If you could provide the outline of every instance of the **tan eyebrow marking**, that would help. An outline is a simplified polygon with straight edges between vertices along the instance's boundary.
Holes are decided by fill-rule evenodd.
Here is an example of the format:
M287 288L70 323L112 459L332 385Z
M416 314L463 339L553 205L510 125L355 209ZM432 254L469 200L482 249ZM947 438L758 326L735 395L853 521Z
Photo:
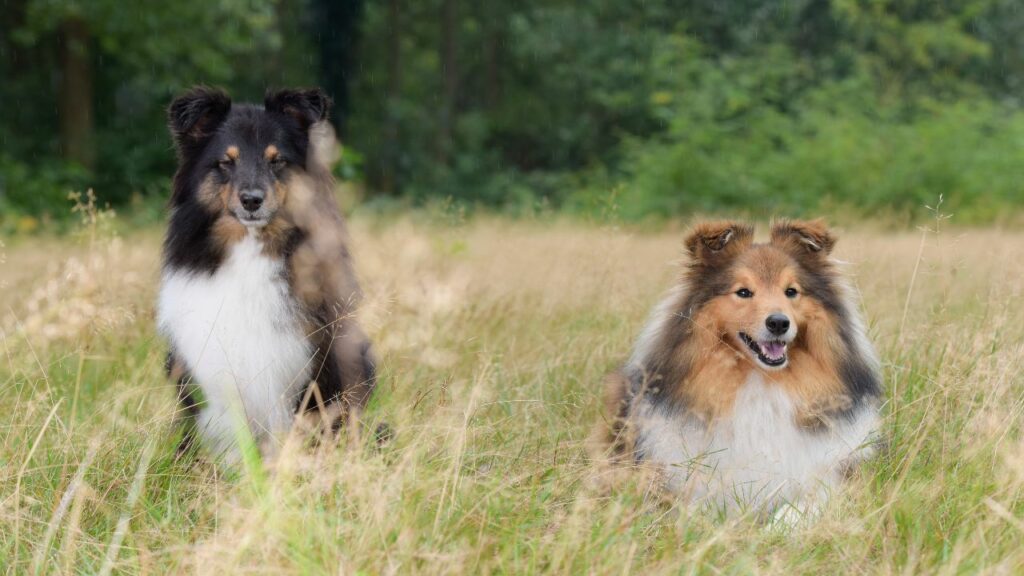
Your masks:
M226 152L226 156L232 160L237 160L239 156L240 152L238 146L232 145L227 148Z
M265 148L264 156L266 160L270 161L274 159L278 156L279 152L275 145L270 145Z

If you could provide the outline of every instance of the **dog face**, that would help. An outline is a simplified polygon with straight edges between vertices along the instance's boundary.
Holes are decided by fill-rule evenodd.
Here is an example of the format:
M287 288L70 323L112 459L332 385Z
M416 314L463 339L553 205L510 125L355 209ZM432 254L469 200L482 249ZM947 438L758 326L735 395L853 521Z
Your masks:
M267 94L263 107L251 105L233 105L229 97L219 90L196 88L176 99L168 108L169 124L179 153L180 169L192 182L185 188L207 212L214 216L233 219L247 228L261 228L272 221L286 202L289 178L296 172L305 170L309 148L309 127L326 118L330 102L321 90L286 90ZM177 202L187 201L178 197Z
M752 227L731 223L714 223L697 228L687 243L694 260L690 268L690 284L704 289L705 295L695 315L724 342L739 352L750 357L756 366L766 371L783 370L788 366L790 352L795 347L806 347L830 338L828 328L831 324L827 310L828 302L835 297L827 255L835 241L821 223L785 222L773 226L771 243L752 244Z
M788 363L787 348L796 338L801 320L796 302L801 296L798 278L788 257L776 250L761 248L751 250L742 256L732 269L728 300L728 306L724 306L721 316L721 326L726 329L728 337L735 339L740 348L746 350L763 367L769 369L781 369Z

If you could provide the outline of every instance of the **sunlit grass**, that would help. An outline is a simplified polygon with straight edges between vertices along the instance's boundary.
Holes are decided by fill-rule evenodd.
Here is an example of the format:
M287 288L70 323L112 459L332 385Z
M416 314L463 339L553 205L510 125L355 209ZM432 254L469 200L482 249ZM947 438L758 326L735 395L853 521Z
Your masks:
M648 310L675 276L682 233L678 230L649 231L561 222L383 220L357 217L352 223L357 264L367 297L362 315L381 357L381 382L367 416L391 423L397 436L384 448L354 447L288 453L270 472L221 472L206 462L176 462L173 390L162 378L163 344L154 334L152 305L158 269L159 231L5 241L0 267L0 353L0 563L6 573L457 573L697 573L1016 572L1024 567L1024 445L1019 424L1024 403L1024 264L1020 259L1024 233L993 230L882 233L859 227L841 231L838 257L849 261L886 368L888 452L857 474L820 519L786 533L742 519L720 521L665 502L640 478L607 492L595 488L596 469L586 459L585 441L598 412L602 375L623 359Z

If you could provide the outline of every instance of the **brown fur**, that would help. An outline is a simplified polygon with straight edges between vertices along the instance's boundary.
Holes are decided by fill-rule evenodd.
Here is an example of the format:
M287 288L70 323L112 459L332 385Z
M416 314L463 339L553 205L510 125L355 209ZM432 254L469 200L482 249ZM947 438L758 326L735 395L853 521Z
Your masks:
M375 363L371 344L354 316L361 296L350 256L347 232L334 197L336 188L329 169L338 147L327 119L331 101L321 89L287 89L267 92L262 105L234 104L224 91L198 86L175 99L168 108L168 124L175 142L179 162L171 195L168 232L164 244L165 269L214 274L238 242L253 234L262 244L263 254L281 261L300 322L305 325L315 356L310 380L315 383L297 409L302 412L330 406L335 421L355 418L367 401L375 382Z
M631 436L628 424L628 417L632 399L629 379L620 372L614 372L606 376L603 399L603 417L598 424L592 439L594 449L607 452L610 457L616 460L627 460L632 458L631 452L634 440Z
M258 232L266 253L285 257L292 292L303 308L312 312L306 317L307 335L322 350L331 350L340 371L348 381L335 406L325 413L319 389L303 401L304 409L320 412L319 418L329 418L334 431L349 422L357 422L373 388L372 375L364 374L364 343L369 340L354 316L361 297L348 246L348 235L333 195L333 181L325 167L309 166L305 174L293 174L286 184L278 183L274 192L282 206L273 219ZM304 235L301 241L291 246L293 235L300 231ZM325 368L322 358L320 365L314 367L314 378Z
M257 232L267 255L286 258L289 282L294 295L304 309L311 312L305 316L308 337L322 350L330 350L334 355L340 371L350 381L337 399L339 404L324 413L324 401L316 402L319 393L309 395L303 402L305 409L322 413L314 419L327 418L332 422L331 430L336 430L349 421L357 421L372 391L372 376L364 373L364 345L368 339L354 316L361 296L348 248L348 235L333 195L333 180L327 168L313 164L302 174L293 174L286 183L276 182L273 194L281 205L274 218ZM225 251L231 244L242 240L249 231L230 213L231 201L237 202L237 192L229 185L217 186L209 176L200 187L199 197L208 207L222 212L213 225L211 235ZM291 246L299 230L303 236L301 241ZM326 367L322 363L314 369L314 377Z
M772 226L770 243L754 245L752 225L731 221L697 223L683 244L690 256L681 280L686 288L671 305L670 316L641 367L625 368L608 376L605 387L604 417L595 436L606 452L614 455L631 454L633 447L628 422L633 400L642 393L650 393L706 422L730 414L737 393L753 370L762 371L766 380L784 388L802 408L797 423L810 429L825 426L834 415L848 408L851 402L839 372L843 344L837 329L837 319L820 300L804 294L801 279L812 273L830 279L835 273L827 258L836 241L822 221L779 221ZM788 365L780 370L767 370L753 359L737 332L755 333L768 313L783 312L798 326L798 336L788 347ZM755 298L741 298L734 294L742 286L754 292ZM797 288L799 295L792 299L785 295L786 288ZM642 379L640 387L629 378L632 371L633 380Z
M212 238L222 246L226 247L241 240L246 235L246 227L233 218L225 216L217 219L213 226L211 233Z

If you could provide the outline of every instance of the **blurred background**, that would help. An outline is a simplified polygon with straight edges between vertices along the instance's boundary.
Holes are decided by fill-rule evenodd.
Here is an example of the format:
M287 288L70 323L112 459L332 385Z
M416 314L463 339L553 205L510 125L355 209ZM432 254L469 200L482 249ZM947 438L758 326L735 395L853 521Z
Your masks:
M172 96L197 82L225 87L238 100L261 100L266 87L320 85L335 101L333 120L346 147L337 174L356 191L363 210L440 204L521 215L549 211L633 219L681 217L692 213L833 214L912 221L939 201L963 223L1020 222L1024 168L1024 8L1016 0L415 0L184 0L134 3L117 0L0 0L0 229L28 231L69 215L68 191L94 188L99 199L121 210L160 215L175 161L163 111Z

